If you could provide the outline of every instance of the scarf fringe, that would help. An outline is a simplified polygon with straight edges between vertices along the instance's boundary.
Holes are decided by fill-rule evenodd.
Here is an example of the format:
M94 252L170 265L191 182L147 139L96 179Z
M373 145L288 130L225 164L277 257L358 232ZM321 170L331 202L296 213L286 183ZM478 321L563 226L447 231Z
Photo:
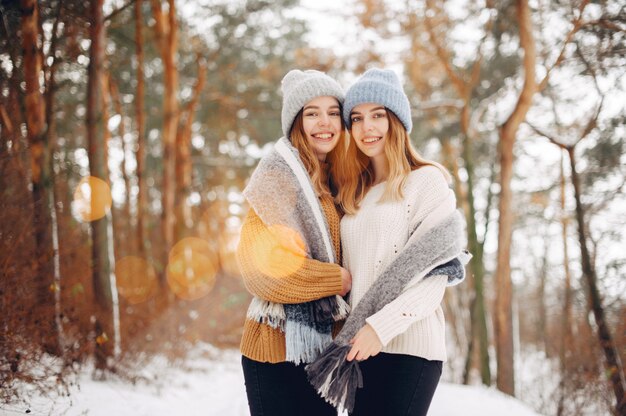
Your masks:
M336 301L336 305L333 314L333 319L336 321L343 320L347 318L351 309L349 304L345 301L343 297L336 295L335 297Z
M287 320L285 324L286 356L286 361L292 362L297 365L303 363L308 363L313 362L326 347L333 341L330 333L326 334L320 333L313 328L291 320Z
M351 412L354 408L356 392L357 388L363 388L363 383L362 374L357 360L347 361L346 357L351 348L349 345L341 346L333 342L316 361L306 366L305 368L310 383L324 399L335 407L341 412L344 410Z
M246 315L248 319L265 324L275 329L279 329L284 332L285 330L286 315L282 304L267 301L254 297L250 304Z
M456 259L460 262L461 267L460 273L448 276L448 282L447 286L452 287L450 286L455 286L459 284L465 280L466 275L464 267L468 264L471 259L472 259L473 255L466 250L462 250Z

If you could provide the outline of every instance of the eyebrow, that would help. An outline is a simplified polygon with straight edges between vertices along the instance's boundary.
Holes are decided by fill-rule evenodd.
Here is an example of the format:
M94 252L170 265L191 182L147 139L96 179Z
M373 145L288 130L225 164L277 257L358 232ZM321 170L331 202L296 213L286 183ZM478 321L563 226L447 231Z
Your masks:
M373 112L380 110L384 110L386 108L383 106L379 106L374 108L369 111L370 113ZM358 111L352 111L350 115L357 114L362 114Z
M315 105L308 105L310 106L306 106L303 108L303 112L304 110L313 109L320 109L320 107ZM328 108L330 109L337 109L341 108L337 105L333 105Z

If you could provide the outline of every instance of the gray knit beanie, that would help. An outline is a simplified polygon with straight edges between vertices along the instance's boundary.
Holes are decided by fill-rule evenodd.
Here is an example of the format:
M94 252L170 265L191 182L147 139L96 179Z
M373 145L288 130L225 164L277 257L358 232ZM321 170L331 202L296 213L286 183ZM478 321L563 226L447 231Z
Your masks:
M344 92L342 88L334 79L319 71L313 70L290 70L284 77L281 83L281 87L283 98L281 117L282 131L288 139L291 127L298 113L304 106L308 102L317 97L324 96L330 96L335 97L342 105L344 100Z
M412 123L410 103L395 72L388 70L374 68L367 71L347 90L343 111L343 118L349 129L351 127L350 112L358 105L366 103L373 103L380 104L393 112L399 119L410 134L412 127Z

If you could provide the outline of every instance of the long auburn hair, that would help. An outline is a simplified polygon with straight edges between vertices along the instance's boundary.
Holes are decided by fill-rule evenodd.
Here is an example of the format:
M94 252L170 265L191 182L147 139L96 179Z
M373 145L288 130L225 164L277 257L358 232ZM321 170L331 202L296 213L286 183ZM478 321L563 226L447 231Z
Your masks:
M322 167L318 158L309 144L304 130L303 121L303 110L300 110L293 122L289 135L289 138L294 147L298 150L300 158L310 177L314 189L319 197L324 196L335 196L337 188L333 180L333 175L329 175ZM347 135L343 118L341 118L341 126L339 139L337 144L334 149L327 154L326 161L331 167L331 172L333 167L341 163L341 156L345 154L347 150L349 139ZM342 111L340 106L340 113Z
M425 166L434 166L440 169L449 182L450 176L446 169L437 162L426 160L413 148L409 135L401 122L393 112L385 108L389 122L389 128L384 149L389 168L389 172L384 192L379 202L396 201L403 198L402 190L410 172ZM349 140L344 159L339 163L331 165L331 175L338 190L334 201L348 214L356 214L362 200L372 186L375 179L373 166L368 156L360 151L353 140Z

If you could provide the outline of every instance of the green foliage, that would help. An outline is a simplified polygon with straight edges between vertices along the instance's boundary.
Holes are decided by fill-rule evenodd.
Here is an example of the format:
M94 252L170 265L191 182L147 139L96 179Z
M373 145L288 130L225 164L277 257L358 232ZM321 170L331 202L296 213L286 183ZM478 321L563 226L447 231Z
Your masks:
M245 134L258 143L266 143L277 138L280 131L279 117L281 100L278 91L281 78L293 63L296 50L304 46L302 37L307 27L303 21L286 17L285 11L297 3L292 0L283 0L274 2L260 1L245 2L243 6L237 7L227 4L208 7L202 10L206 17L215 21L202 36L207 39L209 76L208 81L209 89L204 96L198 119L207 126L203 133L214 143L224 140L229 131L237 132L237 136Z
M218 251L222 265L221 276L229 276L226 292L215 291L215 303L231 310L230 317L240 325L247 295L238 278L232 248L238 217L244 213L240 191L255 161L245 150L247 144L264 145L280 135L280 80L306 47L303 37L308 29L304 21L291 16L290 9L298 5L296 0L261 1L253 0L244 2L196 2L196 16L183 16L187 4L179 3L177 59L179 107L183 114L197 80L199 61L208 68L207 81L200 95L193 126L192 156L194 181L191 190L196 196L192 208L196 230ZM57 206L62 281L60 285L61 305L68 321L64 323L67 333L89 334L92 329L89 319L93 305L83 300L91 300L89 224L79 222L71 213L73 194L80 179L88 174L89 163L86 150L86 111L89 52L90 2L82 0L45 0L38 2L44 77L43 93L50 101L49 143L51 150ZM0 104L8 113L15 129L10 137L3 118L0 130L0 167L2 171L2 207L8 207L5 201L12 200L11 221L2 224L9 243L20 233L26 243L32 244L32 189L28 188L29 151L26 147L21 35L21 10L18 1L0 1ZM137 71L134 4L116 2L122 7L106 17L105 70L119 92L121 110L119 115L113 102L106 103L111 126L108 147L110 175L114 196L123 185L119 163L123 156L130 159L130 189L123 189L135 196L137 179L132 170L137 140L136 109ZM153 256L160 248L159 204L162 176L163 66L154 31L154 21L150 1L142 1L146 131L146 178L149 207L143 207ZM8 262L15 278L15 290L20 291L19 283L29 288L35 278L13 266L31 268L35 261L30 247L20 251L19 259ZM114 210L114 235L117 239L116 255L130 251L132 243L118 238L134 231L132 218L115 217L123 211ZM138 326L142 318L129 319L122 310L122 325ZM82 350L76 354L88 354L84 338L76 341ZM120 137L119 123L116 128L113 120L122 120L126 137ZM53 308L54 305L35 305L33 309ZM133 152L122 153L123 141ZM17 313L13 308L7 317L13 319ZM28 332L28 327L19 326L18 330ZM27 297L25 305L36 304ZM136 200L130 197L131 205L136 208Z
M605 126L600 129L598 138L593 145L585 149L582 156L586 163L586 168L581 174L585 188L591 189L597 181L605 180L610 176L618 172L620 168L623 170L624 164L623 155L626 150L625 139L619 128L624 126L626 122L626 115L608 120Z

